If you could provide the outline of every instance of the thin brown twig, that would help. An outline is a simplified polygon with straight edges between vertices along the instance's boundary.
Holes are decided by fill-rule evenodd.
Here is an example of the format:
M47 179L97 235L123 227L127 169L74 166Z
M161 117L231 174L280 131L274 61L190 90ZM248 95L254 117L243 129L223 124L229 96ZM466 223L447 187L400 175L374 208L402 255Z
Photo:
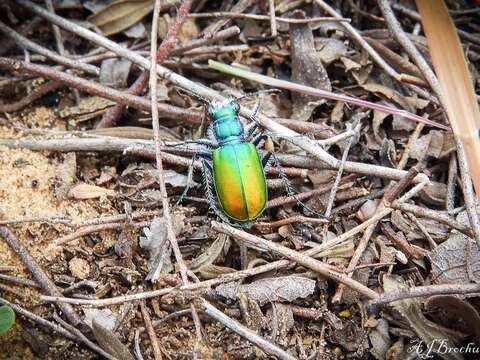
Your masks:
M85 344L87 347L109 360L120 360L115 357L111 355L88 339L82 332L75 327L67 323L54 312L53 318L62 326L75 336L77 342Z
M8 244L12 249L20 258L42 289L48 294L54 296L61 296L61 293L52 281L48 277L28 251L21 243L12 231L6 226L0 226L0 236L3 237ZM77 315L71 305L67 304L59 304L59 307L71 323L76 326L83 324L82 320Z
M183 1L177 13L177 15L173 24L170 28L165 38L155 54L156 63L162 63L168 56L173 49L177 40L177 33L181 28L187 17L187 15L191 8L192 1ZM108 111L101 121L97 126L97 128L104 128L113 126L118 120L125 108L125 105L119 104ZM149 80L149 71L145 70L130 87L127 92L133 95L138 95L147 87Z
M369 306L381 306L395 301L418 297L446 294L458 294L463 295L475 293L480 293L480 284L443 284L441 285L434 285L420 286L402 289L397 291L387 292L381 295L377 298L369 302Z
M413 166L408 172L407 176L395 184L390 184L375 211L376 214L386 209L395 198L408 186L418 173L417 169ZM353 272L350 272L352 269L356 268L369 243L371 237L377 226L378 222L376 222L367 227L356 249L347 267L346 271L349 272L349 276L353 276ZM345 288L344 284L339 284L331 302L336 303L340 302Z
M395 201L391 204L391 208L414 214L417 216L435 220L461 232L469 237L473 237L472 230L470 227L463 224L457 221L450 216L444 213L426 208L421 207L417 205L405 203Z
M143 110L150 111L150 101L138 96L134 96L124 92L104 86L99 84L58 70L50 67L37 65L7 58L0 58L0 67L13 71L22 71L37 75L46 77L77 89L84 92L96 95ZM197 111L187 110L170 105L158 103L158 108L163 117L190 122L196 124L200 123L203 115Z
M126 302L156 297L166 295L174 291L192 291L211 287L219 284L243 279L243 278L285 268L293 264L288 260L280 260L268 264L227 274L216 278L175 288L171 287L167 288L134 294L124 295L112 298L95 300L70 298L50 296L41 296L41 300L51 302L67 302L71 304L84 305L89 305L97 307L109 306ZM373 216L369 219L335 238L331 239L326 243L321 244L304 252L308 256L314 256L333 247L338 246L365 229L373 223L375 223L392 212L392 209L388 208ZM413 189L402 197L398 202L405 201L424 187L426 183L420 183Z
M17 0L18 3L63 28L87 39L120 55L145 68L150 68L150 61L119 45L89 30L75 24L60 17L49 13L40 7L28 0ZM338 160L317 146L310 140L302 137L298 137L297 133L275 122L266 116L258 115L257 120L264 127L272 131L280 136L291 137L291 142L309 153L316 158L324 162L329 166L335 168L339 168L339 160ZM202 85L200 85L159 65L157 67L157 73L164 78L181 87L197 94L205 98L213 100L225 100L225 98L218 93ZM376 176L381 174L398 178L404 176L406 172L393 169L387 169L367 164L351 162L345 163L345 171L363 173L368 172L371 176ZM253 110L240 106L240 114L248 118L253 115ZM420 182L428 180L424 175L416 177L415 182Z
M60 28L54 24L52 24L52 28L54 35L56 43L57 49L60 55L65 55L65 50L62 38L60 31ZM50 12L55 13L54 5L53 4L52 0L45 0L45 3L47 8Z
M300 265L304 266L320 274L321 275L347 286L358 292L367 298L372 299L379 297L377 293L360 283L352 279L344 274L333 271L331 268L322 262L311 257L286 247L277 243L275 243L234 228L228 225L212 221L212 228L215 230L233 237L257 248L261 248L267 251L272 251L286 257Z
M42 85L37 88L29 94L18 101L10 104L0 104L0 112L15 112L23 110L24 108L28 106L33 102L47 94L60 88L64 86L61 82L54 81L50 81Z
M264 339L254 332L233 319L229 317L205 300L202 299L200 304L204 312L211 317L257 346L264 352L269 355L274 356L279 359L284 360L295 360L295 358L274 344Z
M0 274L0 280L11 282L22 285L29 286L27 287L39 288L39 286L36 282L29 279L16 276L7 275L3 274Z
M277 35L277 19L275 15L275 1L273 0L269 0L269 14L271 30L271 35L272 37L276 37Z
M93 225L88 225L80 228L74 232L70 234L60 237L52 241L52 245L59 246L82 237L93 233L108 230L122 229L126 224L123 222L111 222L107 223ZM142 222L136 222L131 224L132 227L144 227L149 225L151 221L144 221Z
M349 23L351 19L340 17L318 17L303 19L288 18L263 15L255 14L250 14L231 12L210 12L208 13L195 13L189 14L189 18L217 18L240 19L244 19L264 21L272 21L272 17L276 22L281 22L289 24L306 24L310 23L333 22L344 22Z
M15 313L23 316L26 318L31 320L40 325L50 329L54 332L68 339L73 340L77 339L72 334L62 327L39 316L31 312L16 304L10 302L0 297L0 304L5 305L9 305L15 312Z
M140 307L141 311L150 340L153 350L153 352L155 360L162 360L163 358L160 348L157 336L150 317L146 304L144 300L143 299L140 303Z
M48 49L33 42L25 37L21 35L11 28L4 23L0 21L0 32L15 40L16 43L23 49L27 49L44 56L58 63L69 67L78 69L90 74L97 76L101 73L98 67L88 64L72 60L64 56L58 54Z
M151 58L150 77L150 85L152 113L152 121L154 133L154 139L158 181L159 182L162 202L163 214L166 223L167 231L167 236L174 253L180 272L183 285L188 285L189 282L187 274L188 270L183 259L176 237L170 212L163 168L161 153L159 118L158 109L156 105L157 89L157 69L156 64L164 59L173 48L176 41L176 34L181 27L187 15L191 8L192 0L184 0L177 15L177 19L173 27L169 31L172 35L168 36L162 43L161 47L157 50L157 44L158 24L161 0L155 0L152 24ZM201 325L193 302L190 307L194 321L197 337L195 348L196 351L201 341ZM160 273L154 269L154 274ZM152 276L152 280L158 280Z

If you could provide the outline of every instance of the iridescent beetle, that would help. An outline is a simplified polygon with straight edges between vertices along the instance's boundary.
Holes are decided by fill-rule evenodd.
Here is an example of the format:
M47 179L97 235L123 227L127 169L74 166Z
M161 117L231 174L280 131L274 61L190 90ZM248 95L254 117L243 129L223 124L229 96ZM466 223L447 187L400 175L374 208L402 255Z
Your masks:
M266 179L264 169L272 158L278 167L278 161L273 153L269 151L261 159L257 147L265 137L262 133L250 142L247 140L253 136L257 126L255 116L259 108L258 103L252 117L253 125L246 131L239 117L239 100L266 92L277 92L277 90L267 90L220 102L211 102L202 98L208 105L208 114L213 123L209 129L210 140L187 141L186 143L194 143L206 146L210 151L197 151L192 159L201 158L203 178L207 198L211 207L220 218L227 223L230 219L243 226L256 219L264 212L268 198ZM279 168L279 174L284 181L289 195L295 194L283 171ZM214 187L218 201L221 206L221 210L217 207L213 192ZM188 185L177 203L181 201L188 191ZM189 184L193 173L193 165L189 171Z

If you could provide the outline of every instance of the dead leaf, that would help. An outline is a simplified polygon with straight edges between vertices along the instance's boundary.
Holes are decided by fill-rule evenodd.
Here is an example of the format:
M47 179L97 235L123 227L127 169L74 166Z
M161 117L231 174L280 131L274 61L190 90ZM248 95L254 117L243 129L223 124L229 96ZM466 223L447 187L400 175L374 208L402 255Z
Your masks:
M324 65L328 65L333 62L339 59L347 54L348 50L344 42L340 40L332 38L315 38L315 45L317 49L317 53L319 58Z
M345 71L348 72L352 70L357 70L361 69L361 65L347 57L341 57L340 59L345 67Z
M376 328L372 330L369 334L369 338L372 346L370 351L374 357L378 360L384 360L388 350L391 346L392 342L389 335L389 326L387 321L383 318L378 320Z
M398 311L407 322L417 335L424 343L427 348L431 344L433 344L441 339L447 348L453 349L455 346L447 335L434 323L427 319L423 314L421 310L419 300L415 298L411 298L409 299L399 300L391 303L391 306ZM384 292L399 291L407 287L399 277L391 275L384 275L383 280ZM447 352L438 352L438 347L432 346L432 352L436 353L445 360L462 360L463 358L459 353Z
M95 338L100 346L107 352L120 360L136 360L131 354L128 349L118 338L115 333L99 324L94 318L92 324L92 328Z
M230 241L230 239L227 235L223 234L219 234L216 240L210 245L206 251L202 251L200 255L194 259L192 261L190 265L191 270L195 272L202 270L204 266L208 266L214 263L217 259L222 253L225 247L225 246L230 246L226 243Z
M172 248L168 239L167 230L165 219L156 217L153 220L149 228L144 228L145 237L140 237L140 241L139 244L141 248L149 252L149 273L146 279L154 282L158 280L161 273L168 273L173 270L173 265L171 261ZM184 225L184 219L183 215L174 215L172 217L173 227L176 235L180 234Z
M331 91L331 85L326 71L321 62L320 57L315 49L313 33L308 24L290 24L290 35L292 66L292 71L291 80L297 83L306 85L325 90ZM310 118L314 109L325 101L309 96L292 92L293 106L293 117L300 120L306 120ZM304 18L304 13L301 11L295 11L292 16L299 18Z
M445 203L447 191L447 185L443 183L436 182L432 182L426 186L419 192L419 196L425 204L430 205L439 206L443 206Z
M117 0L107 6L98 12L89 17L88 21L100 29L106 37L107 36L112 35L127 29L138 22L144 17L152 11L154 2L153 0Z
M110 189L103 188L98 186L84 183L81 183L74 186L69 190L68 195L69 198L74 199L81 200L98 198L104 196L115 196L115 191Z
M92 326L94 320L103 327L108 330L112 330L115 328L115 324L118 317L109 309L84 308L83 310L85 315L85 319L86 323Z
M246 285L239 285L233 282L219 285L215 290L216 294L229 299L236 299L238 290L245 293L248 297L262 305L271 302L277 301L290 302L299 298L304 298L312 294L315 289L316 281L308 278L297 276L285 276L274 278L266 278L258 280Z
M470 283L480 278L480 255L476 243L471 239L460 233L453 233L448 240L439 245L436 249L432 251L431 257L432 263L432 271L431 275L434 282L440 284L455 284Z
M295 324L294 319L293 312L290 306L277 302L273 302L271 308L267 312L267 318L270 324L272 331L271 337L274 343L281 345L283 347L288 347L291 343L292 339L291 334Z
M381 95L387 99L393 101L403 109L410 111L414 111L413 110L409 103L405 99L405 97L396 91L386 86L380 84L374 83L367 83L359 85L364 89L374 94Z
M437 323L439 323L444 326L470 335L473 340L478 344L480 344L480 315L476 309L466 301L456 296L448 295L437 295L429 297L425 304L426 309Z
M132 67L132 62L128 60L124 59L119 59L114 58L108 59L102 61L101 65L100 74L100 82L116 88L123 88L127 87L127 82L131 67Z

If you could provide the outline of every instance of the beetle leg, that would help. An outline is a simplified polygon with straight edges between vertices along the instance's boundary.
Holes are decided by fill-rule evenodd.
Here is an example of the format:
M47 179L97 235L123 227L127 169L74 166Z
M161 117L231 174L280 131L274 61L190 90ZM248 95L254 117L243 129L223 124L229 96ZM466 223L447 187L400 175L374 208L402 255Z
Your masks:
M192 185L193 181L193 177L195 169L195 160L197 160L197 158L211 159L212 157L211 153L207 152L198 152L193 154L191 162L188 168L187 181L187 183L181 195L177 201L174 206L175 207L182 203L188 192L188 191Z
M263 158L261 160L262 166L265 170L268 166L270 161L273 154L273 152L269 151L263 156Z
M190 140L175 144L167 144L168 147L172 147L183 146L187 144L195 144L204 146L210 149L214 149L219 146L214 142L207 139L199 139L197 140Z
M318 216L319 217L323 218L325 217L309 207L299 199L297 197L297 193L296 191L291 184L290 179L289 181L288 177L283 170L277 157L273 152L270 152L271 156L272 159L275 166L278 170L279 175L283 182L286 189L287 195L290 196L294 197L298 205L299 205L306 210L314 215Z

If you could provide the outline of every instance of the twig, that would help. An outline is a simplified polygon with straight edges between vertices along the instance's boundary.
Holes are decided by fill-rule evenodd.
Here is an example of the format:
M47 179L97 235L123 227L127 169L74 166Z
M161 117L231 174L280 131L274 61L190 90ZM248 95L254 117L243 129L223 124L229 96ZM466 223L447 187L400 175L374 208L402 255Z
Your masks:
M305 223L320 224L324 224L329 223L327 219L316 218L312 218L300 215L296 215L296 216L289 217L285 219L280 220L268 223L269 222L256 222L254 225L258 228L262 228L266 227L271 228L275 228L294 223Z
M196 48L214 43L228 39L235 36L239 35L241 31L238 26L233 26L226 29L220 31L213 36L209 38L203 38L199 39L191 40L181 45L176 47L171 51L170 55L178 55L193 49Z
M457 156L452 153L449 160L448 176L447 183L447 192L445 200L445 207L448 213L452 212L455 207L455 192L457 181L458 175L458 171Z
M233 331L257 346L268 355L275 356L279 359L286 360L295 360L295 358L274 344L266 340L255 333L235 320L232 319L216 308L205 300L201 299L201 306L206 314L208 315Z
M409 217L420 230L423 233L427 240L430 245L431 249L433 250L437 248L437 245L431 236L428 231L416 217L414 214L409 213L405 214ZM420 256L422 255L420 254L419 254Z
M39 288L39 286L36 282L29 279L19 277L10 275L0 274L0 280L11 282L13 282L17 284L28 286L28 287Z
M267 251L272 251L286 257L291 260L312 270L327 278L348 286L369 299L375 298L379 295L369 288L345 275L331 270L331 267L311 257L281 245L261 238L247 233L243 231L224 224L213 221L212 226L213 229L243 241L257 248L261 248Z
M341 24L347 31L350 35L370 56L375 62L391 76L397 80L397 81L401 81L399 73L394 69L371 47L354 27L348 23L342 22ZM329 14L334 17L341 18L341 15L335 11L332 7L322 0L315 0L319 7Z
M154 140L156 157L157 173L158 180L160 187L163 211L163 216L167 225L167 235L173 250L180 269L180 273L184 284L188 284L187 269L182 257L176 238L170 213L168 199L168 195L166 190L161 153L161 149L159 123L159 117L158 110L156 106L157 78L156 65L157 61L157 41L160 0L155 0L154 17L152 21L152 29L151 56L152 60L150 71L150 81L151 103L152 120L154 135ZM190 3L187 9L187 14L191 4L190 0L183 3Z
M115 357L111 355L95 344L91 341L79 330L73 326L67 323L62 319L54 312L53 318L76 337L77 342L83 343L89 348L104 357L109 360L120 360Z
M422 254L418 253L408 242L406 239L398 235L390 225L386 223L382 223L380 226L383 232L392 243L394 247L403 252L408 258L412 258L419 259L423 257Z
M21 110L28 106L33 102L47 94L55 90L64 86L61 82L50 81L40 86L17 102L9 104L0 104L0 112L16 112Z
M29 222L44 222L52 224L61 224L69 226L71 226L71 222L73 221L62 216L39 216L37 217L29 217L21 218L6 220L0 220L0 225L5 225L22 223Z
M473 187L466 155L462 141L457 137L455 137L457 152L458 164L460 169L462 190L463 191L465 206L468 217L473 234L479 248L480 248L480 222L478 214L476 208L476 198Z
M416 205L395 201L391 204L391 208L414 214L419 217L423 217L434 220L449 226L452 228L457 230L470 237L473 237L472 230L469 226L464 225L454 219L448 215L440 212L425 208Z
M44 327L51 329L55 333L57 333L62 336L66 338L75 341L76 337L62 327L39 316L31 312L16 304L9 302L2 298L0 298L0 304L5 305L9 305L16 313L21 315Z
M156 59L156 63L162 63L168 56L173 49L177 40L177 33L181 28L186 19L186 17L191 8L192 1L183 1L178 11L174 22L158 50L156 50L155 55L152 59ZM125 108L125 105L119 104L110 109L106 114L96 128L104 128L113 126L118 120ZM129 88L127 93L134 95L138 95L147 87L149 78L149 73L146 69ZM157 37L157 33L155 33L155 38ZM152 41L154 38L152 34Z
M83 227L70 234L60 237L52 241L52 245L59 246L82 237L92 233L108 230L121 229L125 226L125 222L110 222L102 224L95 225L91 225ZM149 225L151 221L145 221L141 222L131 223L131 227L144 227Z
M408 54L418 67L426 80L434 91L439 99L441 99L441 91L440 86L433 72L430 68L428 64L415 46L405 33L395 16L389 2L386 0L377 0L377 3L385 19L391 34Z
M217 18L240 19L246 19L264 21L272 21L272 17L274 19L273 21L286 23L291 24L306 24L310 23L333 22L344 22L349 23L351 19L340 17L318 17L303 19L288 18L263 15L255 14L250 14L230 12L211 12L207 13L195 13L189 14L189 18Z
M4 23L0 21L0 32L15 40L16 43L23 49L27 49L42 55L60 64L73 68L78 69L90 74L97 76L101 73L98 67L88 64L72 60L56 53L35 43L23 36L18 33L14 30L9 27Z
M17 0L18 3L28 8L32 11L65 29L85 38L118 54L145 68L150 68L150 61L93 32L55 15L49 13L40 7L28 0ZM278 134L279 136L290 137L292 142L318 159L335 168L339 168L339 160L338 160L317 146L308 139L295 137L299 134L284 127L263 115L259 115L257 119L262 126ZM225 98L216 92L204 86L199 85L157 64L157 73L164 78L181 87L211 100L225 100ZM369 164L353 163L346 162L345 167L345 171L356 172L368 171L365 169L369 167L370 174L378 174L380 171L374 171L376 167L364 166ZM388 173L399 177L404 176L405 172L392 169L387 171L382 169L381 173ZM242 106L240 110L241 115L247 117L253 116L253 111ZM425 176L417 178L416 181L426 181Z
M52 281L48 277L27 250L20 242L12 231L6 226L0 226L0 236L3 237L8 244L21 259L27 268L32 274L36 281L47 294L54 296L61 296L61 293ZM63 303L65 304L59 304L59 307L71 323L76 326L83 324L82 320L77 315L71 305Z
M312 190L290 196L284 196L273 199L268 201L266 208L268 209L286 205L289 204L295 203L299 201L303 201L311 197L321 195L327 192L333 188L334 184L327 184L317 188L317 189ZM339 185L347 183L358 178L360 176L357 174L352 174L342 178L339 182Z
M52 23L52 28L54 35L56 43L57 49L60 55L65 55L65 50L60 31L59 27L53 24ZM52 0L45 0L45 3L47 8L50 12L55 13L54 6Z
M272 37L276 37L277 35L277 19L275 15L275 1L273 0L269 0L269 12L271 31L271 35Z
M333 207L338 187L340 183L344 168L345 163L347 159L349 151L355 139L354 135L348 141L343 152L341 162L337 172L336 177L331 190L330 193L327 204L326 209L324 214L325 218L329 218L331 214L331 211ZM355 133L359 133L361 126L360 122L355 128Z
M147 309L145 301L144 300L140 302L140 307L141 311L145 324L150 340L153 350L155 360L162 360L163 358L155 331L154 327L153 327L151 319Z
M384 293L377 298L369 302L369 306L381 306L395 301L418 297L430 296L444 294L457 294L464 295L474 293L480 293L480 284L444 284L440 285L432 285L407 288L401 290Z
M385 193L381 201L374 212L376 213L382 212L392 201L395 198L409 185L418 172L417 168L411 168L409 171L407 176L395 184L391 184ZM376 222L367 227L352 256L346 270L349 276L353 276L353 272L349 272L356 267L367 247L370 239L374 232L378 222ZM332 303L337 303L341 300L345 286L340 283L332 299ZM408 193L411 197L412 190Z
M158 180L160 187L163 211L163 216L165 220L167 229L167 236L174 253L181 275L183 285L188 285L189 282L187 274L187 269L177 241L170 212L162 162L161 151L159 120L158 110L156 105L157 87L157 70L156 63L164 59L174 46L176 34L191 8L192 0L186 0L182 2L181 9L177 15L180 19L176 22L178 24L176 29L170 31L173 35L162 42L162 45L157 53L157 44L158 24L161 0L155 0L154 11L152 23L151 50L150 85L152 112L152 121L154 133L154 139ZM201 325L195 308L192 302L190 307L195 324L197 335L196 348L201 340ZM153 274L159 274L158 269L154 269ZM157 280L157 277L152 277L153 281Z
M124 92L116 90L76 76L62 72L50 67L37 65L20 61L13 60L8 58L0 58L0 67L13 71L24 71L29 73L47 77L54 80L70 86L84 92L97 95L111 100L143 110L150 111L150 102L142 97L134 96ZM182 109L177 107L161 103L157 103L158 109L164 117L190 122L197 124L201 122L202 114L198 112L189 110Z

